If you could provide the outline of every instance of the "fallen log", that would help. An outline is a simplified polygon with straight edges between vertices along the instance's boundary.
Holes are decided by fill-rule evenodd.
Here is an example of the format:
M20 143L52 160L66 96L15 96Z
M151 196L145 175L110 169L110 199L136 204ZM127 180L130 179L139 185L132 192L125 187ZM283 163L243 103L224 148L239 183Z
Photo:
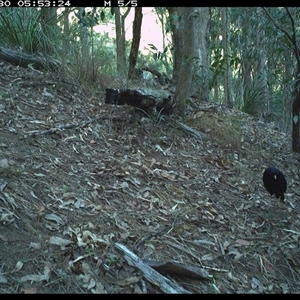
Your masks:
M169 114L172 112L175 105L172 94L167 91L163 90L154 90L146 88L134 89L115 89L107 88L106 90L105 103L108 104L121 105L125 105L125 104L139 108L147 112L152 111L162 112L164 114Z
M8 48L0 47L0 59L1 59L12 64L24 67L28 67L28 65L30 65L34 68L39 70L44 69L56 70L57 68L58 62L52 59L53 58L48 58L30 54L25 52Z

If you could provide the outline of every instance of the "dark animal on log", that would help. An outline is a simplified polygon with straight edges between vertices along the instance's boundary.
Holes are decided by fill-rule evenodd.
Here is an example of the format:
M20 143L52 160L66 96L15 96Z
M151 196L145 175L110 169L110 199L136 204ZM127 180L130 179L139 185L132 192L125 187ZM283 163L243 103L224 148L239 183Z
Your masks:
M287 183L284 174L279 170L275 167L274 168L273 166L266 169L263 174L263 182L266 189L270 194L271 195L275 194L275 197L284 200L284 193L286 192L287 188Z

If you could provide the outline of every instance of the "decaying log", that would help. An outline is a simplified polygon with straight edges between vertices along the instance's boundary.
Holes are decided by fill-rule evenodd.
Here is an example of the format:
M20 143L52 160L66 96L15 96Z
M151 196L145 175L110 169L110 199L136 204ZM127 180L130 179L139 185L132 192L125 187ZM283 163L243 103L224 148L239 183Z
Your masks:
M119 243L116 243L115 246L118 251L123 253L125 258L129 265L133 266L137 268L142 272L144 277L153 284L157 286L164 292L168 294L176 294L189 293L190 295L190 292L179 286L163 276L148 265L143 262L142 259L137 256L128 249L123 245Z
M22 51L14 50L13 49L0 47L0 59L1 59L10 63L16 65L24 67L28 67L28 65L32 65L33 68L38 69L49 69L53 70L57 69L57 66L58 62L50 58L40 57L36 55L32 55L28 53Z
M113 89L107 88L106 91L105 103L108 104L123 105L127 104L141 109L147 112L154 111L161 112L165 114L169 114L173 109L174 105L174 101L172 95L168 91L162 90L154 90L146 88L134 89Z

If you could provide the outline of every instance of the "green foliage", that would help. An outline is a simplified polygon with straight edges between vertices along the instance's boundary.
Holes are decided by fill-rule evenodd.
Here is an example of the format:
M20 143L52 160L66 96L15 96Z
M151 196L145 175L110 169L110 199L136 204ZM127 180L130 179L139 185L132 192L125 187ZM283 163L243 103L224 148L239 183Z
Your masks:
M25 50L31 53L39 51L41 48L41 39L42 33L40 23L40 11L35 8L1 8L0 13L0 35L1 45L14 47L16 46L21 47Z
M258 77L261 65L258 64L259 58L264 57L265 62L266 82L270 100L268 108L277 113L287 116L285 121L291 123L290 115L285 110L290 108L289 100L297 82L295 56L292 41L268 19L264 13L259 14L259 8L253 7L240 8L236 7L228 9L228 20L229 24L226 28L228 37L228 54L224 55L222 39L224 28L222 21L223 8L216 7L211 9L211 15L210 28L208 37L209 45L208 49L210 65L209 70L203 70L198 63L198 58L192 58L195 69L194 84L201 86L207 84L209 89L216 89L221 96L224 89L224 78L227 61L230 67L229 78L230 93L235 106L253 115L258 107L263 108L265 87L260 87ZM115 39L104 33L95 33L93 26L110 22L114 19L114 10L110 8L90 8L86 7L81 10L75 9L67 37L69 47L67 51L67 59L68 67L75 73L77 78L84 81L97 82L99 74L107 74L116 75L116 52ZM8 8L2 7L0 11L0 46L19 47L31 53L42 52L50 42L54 49L54 54L58 57L61 52L62 44L62 22L55 28L49 24L41 25L41 10L37 8ZM172 62L173 45L165 35L163 50L159 49L155 44L149 44L149 54L145 55L140 53L137 59L137 68L145 66L166 74L170 78L172 74ZM294 23L296 41L300 46L300 9L296 7L270 7L266 9L279 26L292 37L293 31L292 19ZM181 22L182 15L168 16L166 8L155 8L163 34L172 33L172 27ZM85 57L81 37L83 27L87 30L88 37L87 41L88 57ZM258 33L260 28L264 33L264 39L259 41ZM126 51L130 50L130 41L126 41ZM245 74L245 64L250 71ZM59 22L62 18L62 12L58 17ZM244 78L248 75L247 82Z
M159 51L157 47L156 46L152 44L147 44L151 47L150 48L153 52L153 58L156 62L156 60L161 60L167 57L167 53L169 49L168 45L163 51L164 52Z
M251 115L255 115L258 113L257 108L260 107L261 107L260 102L264 101L263 96L264 96L263 91L264 93L263 87L260 88L256 86L253 86L253 87L249 89L247 88L244 93L244 104L242 108L242 111Z
M212 89L218 81L218 78L224 75L225 70L227 61L229 57L229 66L233 68L238 69L241 63L241 59L238 56L228 55L229 54L223 55L223 47L219 47L217 48L210 49L212 54L211 53L211 58L212 62L210 65L211 76L211 80L209 82L209 89Z
M61 43L61 36L59 31L57 31L57 27L51 25L51 20L46 24L41 25L41 10L34 8L2 8L0 11L0 45L7 47L16 47L21 48L29 53L34 53L38 52L43 53L49 48L49 44L55 51L55 47ZM56 20L59 21L60 17L59 15ZM47 34L43 31L47 31Z
M99 77L102 74L115 74L116 70L115 59L116 61L115 53L116 53L114 40L110 38L107 33L97 33L91 28L98 24L105 19L104 9L100 12L97 10L91 10L86 8L81 14L75 12L76 22L70 23L70 28L68 38L70 46L68 50L68 56L70 60L70 64L69 67L79 81L85 84L95 84L99 81ZM83 45L88 48L88 53L84 52L82 48L83 46L81 40L77 37L81 36L82 26L90 27L87 31L88 39L88 45Z
M106 73L109 74L116 74L115 55L111 55L116 52L115 45L111 39L109 38L107 34L100 35L95 33L93 45L92 44L90 48L90 53L89 57L83 57L81 50L81 44L77 42L72 44L69 55L72 59L71 69L75 72L77 78L82 82L96 83L99 78L100 74ZM74 39L76 36L74 34Z
M165 63L166 65L166 61L162 59L158 59L156 55L153 55L153 52L151 52L147 54L139 53L139 55L137 60L137 64L136 66L137 68L141 68L146 66L152 69L154 69L164 74L168 77L171 78L172 74L169 70L169 68L166 68Z
M100 23L100 19L103 23L105 20L105 11L103 10L101 10L100 14L94 11L94 9L90 9L86 11L85 8L82 13L76 12L74 13L75 15L78 19L78 24L80 24L85 27L89 27L91 28L94 26L98 25Z

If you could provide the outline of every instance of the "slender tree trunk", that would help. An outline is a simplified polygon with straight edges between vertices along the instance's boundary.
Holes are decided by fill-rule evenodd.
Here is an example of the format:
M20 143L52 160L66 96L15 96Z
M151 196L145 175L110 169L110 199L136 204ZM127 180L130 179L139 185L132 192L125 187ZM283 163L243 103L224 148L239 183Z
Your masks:
M205 101L209 101L209 90L208 86L209 80L208 49L209 20L210 20L210 7L193 7L193 11L191 12L191 16L194 20L193 24L194 28L194 51L193 55L196 59L194 62L194 72L193 83L196 83L196 89L199 99Z
M142 13L142 7L136 7L135 10L135 15L133 23L133 36L130 54L129 59L128 79L135 78L135 73L134 71L137 59L139 46L140 42L141 32L141 27L143 14Z
M299 124L300 110L300 79L299 81L300 73L300 50L297 45L296 40L294 40L295 44L294 45L294 50L297 62L297 70L295 78L296 78L296 85L294 90L294 94L296 94L296 95L293 101L292 108L292 150L295 152L300 153L300 135L299 137L300 131L299 133L300 128Z
M116 34L117 64L117 70L118 74L125 75L126 73L126 59L125 30L125 20L127 16L130 11L130 7L128 8L124 14L123 16L121 12L120 11L120 7L114 7L115 18L116 30Z
M251 34L252 26L249 21L249 19L244 16L241 16L242 33L244 37L244 44L242 52L242 67L243 89L243 111L247 112L248 113L252 113L253 105L252 99L250 95L251 95L252 85L252 79L251 75L253 70L252 69L252 61L249 54L249 49L251 49ZM249 16L253 14L251 10L253 8L247 8L245 9L249 12L245 15Z
M169 15L170 22L172 30L172 34L173 54L173 83L176 85L178 81L180 74L180 70L183 57L183 52L184 42L183 38L184 34L184 24L182 21L182 17L183 17L179 12L179 8L177 7L167 7L167 8Z
M81 22L80 25L80 35L81 47L82 59L86 61L88 61L89 55L89 49L88 47L89 43L88 34L88 27L83 24L85 23ZM84 7L78 7L79 15L82 18L84 18Z
M155 7L155 10L157 14L157 16L160 22L161 27L162 39L163 43L162 45L164 51L166 48L166 26L167 22L166 17L166 8L162 7ZM171 67L169 63L167 55L163 55L162 60L163 64L165 68L166 74L169 74L171 71Z
M257 39L257 47L258 53L256 63L255 85L260 92L259 93L261 96L261 100L256 102L256 113L257 115L261 114L265 110L269 111L269 96L267 78L268 80L266 67L267 61L265 49L265 34L264 17L263 10L259 6L256 11L257 12L258 20L257 35L256 33Z
M223 49L224 53L223 53L225 61L223 80L224 84L224 103L226 103L229 107L233 107L232 101L231 101L229 84L230 76L230 68L229 57L230 53L228 39L229 41L228 34L229 36L228 17L228 9L229 8L226 7L222 8L222 10L221 19L222 17L222 39Z
M299 119L300 101L300 93L298 93L298 94L294 100L293 102L292 109L292 132L292 150L299 153L300 152L300 148L299 129Z
M178 116L184 117L185 113L185 102L189 95L192 86L193 70L192 66L193 66L194 43L195 35L194 28L195 30L194 21L194 17L192 16L193 8L191 7L178 7L178 12L181 16L181 20L183 28L184 28L182 37L182 41L183 47L181 50L183 54L181 64L179 70L179 75L176 86L174 99L176 104L176 112Z
M215 103L218 103L219 99L219 88L218 84L215 84L214 87L213 91L214 89L214 97L213 98Z

